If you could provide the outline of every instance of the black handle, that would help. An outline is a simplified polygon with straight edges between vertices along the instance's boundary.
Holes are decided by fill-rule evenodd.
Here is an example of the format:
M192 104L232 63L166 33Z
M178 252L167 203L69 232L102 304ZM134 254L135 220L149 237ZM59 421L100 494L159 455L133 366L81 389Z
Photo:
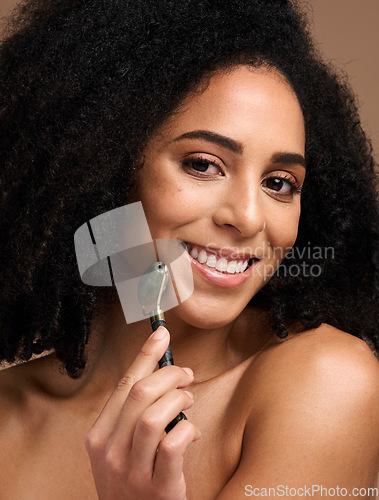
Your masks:
M170 343L168 347L162 358L158 361L159 368L170 365L174 364ZM183 412L181 412L164 428L167 434L179 421L183 420L187 420L187 418ZM162 326L166 328L166 322L163 320L156 320L151 323L153 332L158 329L159 326Z

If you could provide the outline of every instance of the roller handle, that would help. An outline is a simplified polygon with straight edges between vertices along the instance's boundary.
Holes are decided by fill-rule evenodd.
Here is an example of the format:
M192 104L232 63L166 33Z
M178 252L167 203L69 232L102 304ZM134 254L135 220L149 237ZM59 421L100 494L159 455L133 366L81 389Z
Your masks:
M174 364L170 343L168 347L162 358L158 361L159 368L170 365ZM183 412L181 412L164 428L167 434L179 421L183 420L187 420L187 418ZM167 328L165 320L156 320L151 323L153 332L158 329L159 325L164 327Z

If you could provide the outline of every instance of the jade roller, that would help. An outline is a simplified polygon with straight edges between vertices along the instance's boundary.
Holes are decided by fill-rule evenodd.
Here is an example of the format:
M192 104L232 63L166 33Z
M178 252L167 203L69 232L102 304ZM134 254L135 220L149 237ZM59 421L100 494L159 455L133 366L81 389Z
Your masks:
M162 296L167 286L169 279L168 267L162 262L155 262L145 271L140 280L137 293L139 302L142 306L144 316L149 315L153 333L160 326L166 327L164 313L160 306ZM159 368L174 364L170 343L168 348L158 363ZM187 420L185 413L181 412L165 427L166 434L181 420Z

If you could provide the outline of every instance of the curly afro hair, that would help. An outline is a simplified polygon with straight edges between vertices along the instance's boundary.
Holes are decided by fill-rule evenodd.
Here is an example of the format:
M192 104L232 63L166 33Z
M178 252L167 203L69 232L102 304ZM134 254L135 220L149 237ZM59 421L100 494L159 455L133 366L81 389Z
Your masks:
M295 1L265 0L53 0L31 0L20 5L8 22L0 53L1 177L1 203L0 222L1 244L0 358L9 362L30 359L33 353L53 349L67 373L77 379L86 365L86 348L92 319L117 297L114 289L83 285L77 268L73 234L80 225L99 214L128 203L133 190L137 161L154 131L166 121L195 87L208 75L237 64L268 65L280 71L292 85L302 108L305 122L307 174L303 189L298 237L293 249L264 288L252 298L251 304L267 310L278 337L284 337L295 323L311 329L325 322L378 345L377 319L377 214L375 172L371 145L362 130L353 94L344 78L322 61L310 38L306 17ZM307 248L334 248L333 254L316 255ZM304 272L317 264L318 273ZM288 272L294 265L300 272Z

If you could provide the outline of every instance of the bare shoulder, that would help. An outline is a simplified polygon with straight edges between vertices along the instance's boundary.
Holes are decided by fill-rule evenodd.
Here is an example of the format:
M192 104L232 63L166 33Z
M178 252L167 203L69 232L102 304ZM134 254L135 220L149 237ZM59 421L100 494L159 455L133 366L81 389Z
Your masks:
M22 365L18 365L14 366L9 366L1 369L0 372L0 422L8 415L9 411L13 409L22 408L25 394L24 390L25 388L23 373L25 372L25 367Z
M25 444L25 437L29 434L43 414L43 406L39 404L37 413L35 402L38 388L31 377L31 373L35 372L44 361L36 359L32 361L4 368L0 370L0 437L3 448L6 444L11 448L15 448L19 442L23 447Z
M258 374L262 389L268 389L276 391L285 389L286 395L304 388L306 384L318 387L320 391L337 392L343 397L348 394L359 399L371 397L378 402L379 392L379 363L375 354L364 341L352 335L327 324L323 323L320 327L297 334L265 350L251 363L249 370L253 373Z
M5 436L7 442L13 441L20 432L19 423L25 421L25 416L28 412L29 400L29 382L27 376L28 369L25 363L19 365L7 367L0 370L0 435L2 443L5 443Z
M329 325L323 324L318 328L301 333L264 351L249 367L250 376L255 382L251 388L251 405L246 425L245 442L267 455L274 465L273 454L293 462L301 460L304 467L308 464L321 478L326 476L348 481L349 477L341 477L338 466L350 471L360 462L363 469L355 480L360 484L371 484L379 464L379 437L377 432L379 421L379 364L375 355L364 341ZM308 476L305 470L302 475Z
M0 482L2 486L2 493L5 498L10 486L19 472L16 468L20 466L20 460L25 450L25 444L27 441L28 430L25 424L29 412L27 394L25 391L25 387L23 374L25 370L23 366L11 366L0 370L0 440L2 444L2 452L0 455Z
M304 332L268 348L253 357L244 375L244 398L248 403L241 458L238 468L217 499L232 498L243 491L243 484L266 489L280 485L287 485L300 491L306 485L322 485L326 488L345 488L349 495L356 488L375 488L379 462L379 364L377 358L365 342L325 323L318 328ZM373 498L369 492L364 498ZM305 496L299 493L295 498Z

